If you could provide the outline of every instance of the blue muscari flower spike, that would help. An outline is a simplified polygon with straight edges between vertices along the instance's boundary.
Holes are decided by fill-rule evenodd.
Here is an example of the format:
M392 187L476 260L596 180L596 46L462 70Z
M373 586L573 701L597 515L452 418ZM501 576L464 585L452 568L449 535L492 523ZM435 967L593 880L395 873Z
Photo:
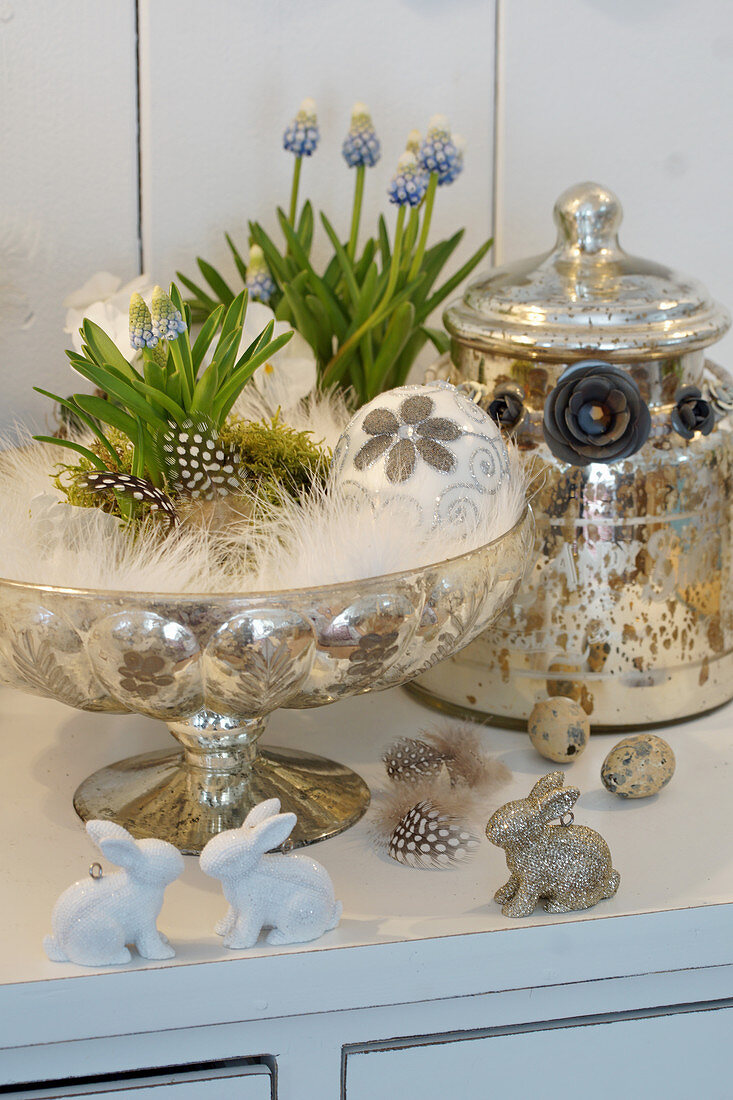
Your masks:
M140 349L144 347L153 348L158 344L158 338L153 331L151 313L141 295L136 292L131 297L129 309L129 332L131 346L136 349Z
M246 286L251 299L267 304L275 291L276 285L267 266L262 249L258 245L254 244L250 247L249 260L246 270Z
M315 101L307 97L301 104L297 114L285 131L283 137L283 144L284 148L299 157L311 156L317 147L320 137L317 121Z
M342 146L342 154L349 167L373 167L381 157L381 146L374 127L370 113L365 105L357 102L352 109L350 128Z
M397 170L389 184L387 191L390 201L400 206L408 204L413 207L419 205L425 194L428 182L428 175L422 167L414 153L408 151L402 154L398 161Z
M179 310L175 308L169 296L159 285L153 288L151 312L152 328L153 335L159 339L174 340L187 329Z
M461 173L464 167L464 152L465 144L463 140L459 135L454 135L453 140L456 150L456 157L453 166L443 177L439 177L438 184L443 185L452 183Z
M421 146L419 158L424 169L429 173L437 172L439 185L451 182L460 171L460 166L456 172L456 164L459 159L459 153L451 136L449 124L445 116L437 115L430 120L427 135Z

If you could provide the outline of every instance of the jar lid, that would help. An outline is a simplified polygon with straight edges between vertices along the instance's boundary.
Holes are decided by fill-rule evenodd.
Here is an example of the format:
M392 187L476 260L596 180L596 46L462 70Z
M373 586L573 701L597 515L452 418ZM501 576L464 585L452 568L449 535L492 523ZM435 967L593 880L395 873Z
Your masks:
M617 233L622 219L621 203L609 189L589 181L569 188L558 199L553 210L559 236L553 251L493 270L485 278L469 286L462 301L452 304L443 315L447 330L458 340L483 350L530 359L567 359L601 352L610 359L624 361L640 358L657 358L699 349L717 341L732 323L728 311L713 300L702 284L656 263L627 254L619 245Z

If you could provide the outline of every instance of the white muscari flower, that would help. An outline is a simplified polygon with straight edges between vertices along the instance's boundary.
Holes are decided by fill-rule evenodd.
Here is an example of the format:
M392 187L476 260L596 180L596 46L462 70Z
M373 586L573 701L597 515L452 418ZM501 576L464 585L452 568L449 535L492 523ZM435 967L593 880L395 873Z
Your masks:
M250 301L257 301L267 304L275 291L276 286L265 260L264 254L260 246L253 244L250 249L249 260L246 270L246 286L249 293Z
M406 142L405 151L413 153L416 157L419 154L421 142L421 137L420 132L416 129L414 129L409 132Z
M307 98L302 101L297 114L285 131L283 137L283 144L284 148L299 157L310 156L315 152L320 138L317 120L315 100Z
M174 305L167 293L159 285L153 288L151 311L152 333L157 339L174 340L187 329L180 312ZM147 346L155 346L151 344Z
M355 103L352 109L351 121L349 130L342 146L342 154L349 167L373 167L381 157L381 146L375 130L369 110L363 103Z
M99 272L94 275L78 290L67 297L63 303L67 308L64 331L70 335L74 349L81 354L83 341L79 331L85 318L97 324L113 341L123 356L130 362L136 357L137 349L131 346L129 337L128 310L131 295L135 293L148 294L152 287L148 276L142 275L123 286L120 278L107 272Z
M151 348L156 347L159 338L154 334L150 310L141 295L137 292L132 294L129 305L129 342L131 347L136 350L144 347Z
M413 152L405 152L399 158L396 172L389 184L387 191L390 202L403 206L407 204L413 207L419 205L425 194L428 182L428 176Z
M424 169L429 173L437 172L439 184L451 182L458 173L453 174L458 156L458 151L452 138L448 121L444 115L435 115L430 121L426 137L421 146L419 158Z

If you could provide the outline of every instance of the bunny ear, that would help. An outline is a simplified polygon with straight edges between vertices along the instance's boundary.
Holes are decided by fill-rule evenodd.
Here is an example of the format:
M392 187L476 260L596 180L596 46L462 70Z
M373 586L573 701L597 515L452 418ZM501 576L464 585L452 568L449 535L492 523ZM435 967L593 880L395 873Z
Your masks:
M541 821L546 822L561 817L571 810L580 795L580 789L572 787L552 790L538 798Z
M242 827L249 827L253 828L262 822L279 814L281 806L279 798L272 798L255 805L244 820Z
M560 771L556 771L547 774L539 779L535 784L530 792L530 797L534 796L539 799L544 795L564 786L564 773Z
M113 822L96 819L86 822L87 833L106 858L118 866L130 868L138 863L140 858L140 851L135 840L124 828Z
M97 819L93 819L86 822L86 831L94 843L99 847L102 841L110 838L125 841L134 841L130 833L118 824L112 821Z
M295 813L283 813L264 821L257 826L254 836L254 845L259 852L264 853L272 850L285 841L290 834L297 821Z

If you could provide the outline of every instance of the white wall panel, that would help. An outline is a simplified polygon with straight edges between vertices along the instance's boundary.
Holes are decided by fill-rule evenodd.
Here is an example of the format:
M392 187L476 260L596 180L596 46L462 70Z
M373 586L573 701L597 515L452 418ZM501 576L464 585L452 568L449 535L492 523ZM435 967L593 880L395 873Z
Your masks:
M558 0L501 0L497 255L501 262L548 249L554 241L552 209L555 198L570 184L589 178L605 184L618 193L625 211L621 242L628 251L652 258L700 278L718 299L733 306L733 267L730 248L733 233L731 105L733 101L733 3L722 0ZM713 353L723 362L733 360L733 337L729 336Z
M137 205L135 0L100 3L96 0L4 0L0 5L0 378L2 389L0 431L20 418L43 424L50 403L32 392L32 383L67 392L74 387L63 349L69 345L63 330L63 299L101 268L128 279L137 272Z
M162 283L178 269L193 275L196 253L231 271L222 231L227 228L245 249L247 218L261 219L269 230L276 230L274 207L288 202L294 157L282 149L282 133L304 97L311 96L317 101L322 138L318 152L303 165L301 188L347 237L354 178L339 154L354 100L363 100L370 107L383 147L383 159L368 173L362 226L376 226L377 213L388 206L385 190L410 128L424 130L431 114L444 113L467 142L466 171L455 184L438 192L433 240L465 224L469 229L463 259L490 233L495 14L492 0L321 0L317 3L281 0L141 0L141 90L144 266Z

